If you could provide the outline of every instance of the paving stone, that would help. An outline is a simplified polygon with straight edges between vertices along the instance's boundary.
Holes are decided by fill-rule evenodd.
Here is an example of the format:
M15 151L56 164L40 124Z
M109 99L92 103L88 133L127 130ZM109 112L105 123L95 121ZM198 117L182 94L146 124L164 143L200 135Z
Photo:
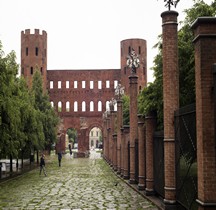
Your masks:
M55 154L51 155L47 161L46 168L48 176L46 177L42 175L40 177L38 168L26 173L19 177L14 178L5 182L0 183L0 209L4 210L11 209L29 209L70 210L91 210L100 209L98 210L135 209L143 209L156 210L157 208L140 194L135 191L128 185L113 173L112 169L108 165L101 157L101 155L95 152L94 155L89 158L70 158L69 155L64 155L62 161L62 166L58 167L58 160Z

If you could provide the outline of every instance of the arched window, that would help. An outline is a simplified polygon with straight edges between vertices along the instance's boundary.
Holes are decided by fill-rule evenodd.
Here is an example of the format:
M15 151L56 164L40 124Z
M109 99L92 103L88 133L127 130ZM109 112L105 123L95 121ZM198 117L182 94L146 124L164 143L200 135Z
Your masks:
M82 103L82 112L85 112L86 110L86 102L84 100Z
M68 100L66 103L66 112L69 112L70 110L70 102Z
M78 102L76 100L74 103L74 112L77 112L78 110Z
M114 107L114 111L117 111L117 103L115 103Z
M90 112L93 112L94 110L94 102L92 100L90 103Z
M50 103L52 108L53 106L54 108L54 102L52 100Z
M58 112L62 112L62 102L60 100L58 103Z
M98 111L101 112L102 110L102 102L100 101L98 101Z
M109 110L110 110L109 103L109 101L106 101L106 111Z

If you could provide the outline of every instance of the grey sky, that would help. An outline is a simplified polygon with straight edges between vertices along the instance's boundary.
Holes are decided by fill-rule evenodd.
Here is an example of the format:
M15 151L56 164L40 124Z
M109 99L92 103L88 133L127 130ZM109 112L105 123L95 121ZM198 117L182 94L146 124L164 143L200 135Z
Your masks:
M157 43L157 37L162 31L161 25L162 21L160 14L166 10L164 0L69 0L4 0L0 0L0 6L1 10L0 17L0 39L2 42L5 53L9 53L11 50L15 50L17 57L17 62L20 63L20 47L21 31L27 29L31 29L33 33L34 29L46 30L48 38L48 69L116 69L120 68L120 44L121 40L132 38L139 38L147 40L147 59L148 81L152 81L152 70L149 69L153 66L153 60L158 51L151 48ZM193 4L193 0L182 0L178 3L177 8L171 8L179 12L178 21L184 20L184 15L183 10L190 8ZM212 0L205 0L209 4Z

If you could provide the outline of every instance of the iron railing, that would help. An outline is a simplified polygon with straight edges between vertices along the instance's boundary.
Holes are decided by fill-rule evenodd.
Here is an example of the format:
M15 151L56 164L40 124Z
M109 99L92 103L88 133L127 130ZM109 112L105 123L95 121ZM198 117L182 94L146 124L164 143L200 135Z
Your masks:
M197 210L198 208L196 201L197 195L197 171L196 138L196 117L195 104L194 104L183 107L175 112L175 123L176 155L176 198L178 205L177 209L180 210L186 209L189 210Z

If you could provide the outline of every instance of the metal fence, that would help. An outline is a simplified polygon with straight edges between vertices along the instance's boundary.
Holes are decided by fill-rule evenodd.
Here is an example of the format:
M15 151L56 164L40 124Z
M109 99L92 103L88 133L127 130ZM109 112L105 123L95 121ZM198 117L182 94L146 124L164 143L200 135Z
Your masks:
M136 139L135 142L135 180L137 184L139 181L139 153L138 155L139 150L138 152L139 148L138 139Z
M176 190L177 188L176 196L178 204L177 210L197 210L198 208L196 201L197 195L197 166L196 143L196 120L195 103L182 108L175 112L175 127L176 149Z
M164 134L163 131L159 131L154 133L153 147L154 159L153 157L154 171L154 187L156 194L163 198L164 198L164 146L163 142L164 138Z

